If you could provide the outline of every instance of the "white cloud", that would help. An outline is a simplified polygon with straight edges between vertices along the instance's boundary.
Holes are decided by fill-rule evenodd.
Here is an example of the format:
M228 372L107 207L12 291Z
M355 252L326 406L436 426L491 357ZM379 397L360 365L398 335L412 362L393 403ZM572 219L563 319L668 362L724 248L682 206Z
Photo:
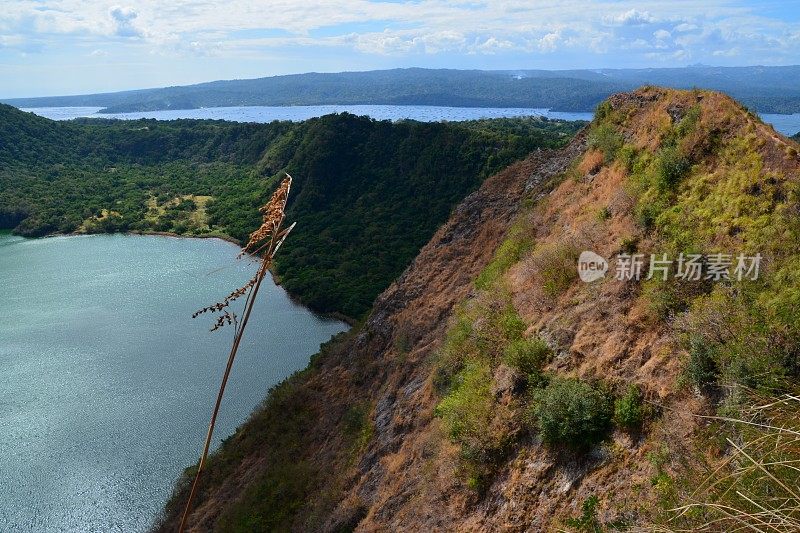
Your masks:
M689 23L684 22L674 27L674 31L681 32L686 32L693 31L699 29L699 28L700 27L695 24Z
M654 23L657 20L647 11L642 12L632 8L632 9L606 19L610 23L622 25L639 25Z
M49 0L44 4L30 0L3 0L0 22L0 47L4 50L26 46L61 48L64 42L80 43L82 56L92 49L104 50L108 42L119 42L159 54L212 55L232 57L300 47L335 47L378 56L410 56L416 54L548 54L548 61L556 61L560 54L590 54L585 62L603 65L617 60L623 52L631 62L648 60L647 51L678 58L678 50L701 58L738 47L740 57L753 57L770 52L787 61L800 56L800 23L762 17L754 3L750 8L740 0L675 0L671 2L603 0L485 0L478 2L454 2L447 0L416 0L404 3L363 0L226 0L155 0L118 5L122 0ZM11 35L21 35L21 42L8 43Z
M138 14L132 7L126 7L114 6L109 9L109 16L111 17L114 30L114 35L121 37L143 37L143 32L134 26L133 21L137 18Z
M501 51L515 48L515 44L508 40L502 39L498 39L493 36L488 38L484 41L478 44L473 45L470 49L471 52L476 53L494 54Z
M538 46L540 50L547 52L551 52L556 49L561 38L559 33L552 32L547 34L538 40Z

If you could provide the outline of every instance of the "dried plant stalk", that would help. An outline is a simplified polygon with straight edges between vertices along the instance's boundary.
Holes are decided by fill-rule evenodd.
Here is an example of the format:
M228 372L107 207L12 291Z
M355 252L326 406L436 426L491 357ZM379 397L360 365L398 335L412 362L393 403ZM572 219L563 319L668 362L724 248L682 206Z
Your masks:
M731 451L724 462L708 474L681 506L672 509L672 527L659 527L652 530L674 533L686 531L745 531L787 533L800 532L800 395L788 392L776 397L752 390L744 390L744 394L752 406L745 409L740 418L708 417L733 425L739 432L734 438L726 439Z
M284 215L292 180L288 173L267 204L260 209L263 219L262 225L252 233L248 242L241 250L239 257L249 254L256 256L261 255L261 261L255 275L243 286L235 290L220 302L201 309L193 314L193 318L206 313L220 313L217 317L212 332L227 325L234 325L234 336L226 367L224 372L211 418L201 457L181 521L179 531L183 533L201 474L207 458L216 421L227 382L257 295L261 285L268 272L276 253L295 224L283 229ZM245 295L244 310L241 321L238 320L236 314L230 311L230 304Z

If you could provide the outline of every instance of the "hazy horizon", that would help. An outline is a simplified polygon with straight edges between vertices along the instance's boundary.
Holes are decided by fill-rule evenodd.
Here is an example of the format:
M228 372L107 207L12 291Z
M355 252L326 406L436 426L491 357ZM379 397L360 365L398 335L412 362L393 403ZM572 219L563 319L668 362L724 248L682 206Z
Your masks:
M177 86L199 85L222 81L243 80L296 75L313 74L332 74L365 72L387 70L404 70L417 69L440 70L473 70L490 72L495 71L517 71L521 72L539 70L552 72L581 70L590 71L629 70L641 70L702 67L709 68L737 68L760 67L795 67L800 66L800 62L792 64L780 65L749 64L745 65L717 65L697 64L676 66L634 67L627 68L619 67L598 67L570 69L566 68L558 69L508 68L482 69L459 69L442 67L438 68L416 66L379 68L366 70L314 71L293 72L284 74L271 74L249 78L240 77L223 79L210 79L184 84L158 85L129 87L111 91L92 90L78 93L68 93L7 96L0 94L0 99L34 98L41 97L76 96L88 94L95 94L156 89Z

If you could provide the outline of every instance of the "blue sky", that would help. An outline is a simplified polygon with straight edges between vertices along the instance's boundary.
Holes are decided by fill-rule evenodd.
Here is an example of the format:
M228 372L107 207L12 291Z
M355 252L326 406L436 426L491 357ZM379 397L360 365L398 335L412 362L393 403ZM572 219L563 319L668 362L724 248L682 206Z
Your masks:
M2 0L0 11L0 97L71 94L187 84L218 79L248 78L309 71L326 72L404 67L503 69L547 69L681 66L698 63L714 65L783 65L800 63L800 0L767 1L719 0L624 1L460 0L455 1L329 0L152 0L136 2L77 0Z

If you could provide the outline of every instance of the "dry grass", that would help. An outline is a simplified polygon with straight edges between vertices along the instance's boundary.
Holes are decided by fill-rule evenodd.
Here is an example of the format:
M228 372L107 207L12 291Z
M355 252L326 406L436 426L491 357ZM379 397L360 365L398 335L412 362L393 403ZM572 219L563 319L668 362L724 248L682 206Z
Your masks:
M713 417L719 422L732 425L738 436L726 439L730 450L727 458L704 479L682 505L672 510L674 514L668 526L657 531L748 531L786 533L800 531L800 397L796 394L784 394L777 398L769 398L749 390L748 395L752 405L738 418Z
M287 175L268 203L260 209L263 219L262 225L252 233L248 242L241 250L240 257L247 254L262 257L256 273L246 284L232 292L223 300L196 312L193 318L206 313L218 314L212 331L227 325L234 326L234 338L211 418L203 451L181 521L179 532L184 531L191 506L208 454L217 417L228 379L256 298L262 283L268 272L276 253L292 228L294 224L285 229L282 228L285 217L285 209L291 185L292 177ZM244 313L240 320L230 307L232 303L244 296Z
M589 149L578 166L578 171L583 175L596 173L602 166L604 162L604 154L600 150L594 149Z

